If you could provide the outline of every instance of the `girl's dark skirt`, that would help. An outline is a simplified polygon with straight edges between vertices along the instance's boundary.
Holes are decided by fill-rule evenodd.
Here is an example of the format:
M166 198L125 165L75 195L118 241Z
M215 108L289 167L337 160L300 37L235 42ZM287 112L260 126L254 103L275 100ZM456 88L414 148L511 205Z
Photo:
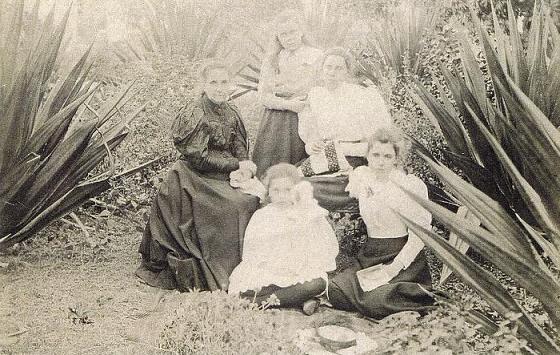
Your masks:
M332 212L342 212L359 213L359 204L357 199L350 197L348 192L345 191L346 186L348 185L349 179L347 175L334 176L328 176L317 175L304 178L312 184L314 197L320 206ZM346 157L349 164L354 168L365 165L367 164L367 160L362 157Z
M335 308L350 311L357 311L368 317L379 319L401 311L412 311L425 312L433 308L433 298L426 293L422 288L431 291L432 283L430 274L425 255L422 250L409 267L402 271L389 283L367 292L362 291L356 276L357 271L374 265L391 263L404 246L408 238L408 236L396 238L368 238L367 242L363 245L355 261L353 266L336 275L330 280L328 293L330 301Z
M297 163L306 158L305 145L299 136L298 129L298 114L294 112L286 110L281 110L265 109L263 117L260 123L256 139L252 159L257 167L257 176L260 178L269 167L282 162L293 164Z
M203 174L191 169L186 161L179 160L173 165L166 179L162 184L153 203L150 217L145 229L139 251L142 255L142 264L135 273L150 285L167 289L176 288L184 292L194 288L205 290L227 289L230 274L241 261L242 244L245 230L251 216L258 206L258 199L232 188L227 180L227 174Z

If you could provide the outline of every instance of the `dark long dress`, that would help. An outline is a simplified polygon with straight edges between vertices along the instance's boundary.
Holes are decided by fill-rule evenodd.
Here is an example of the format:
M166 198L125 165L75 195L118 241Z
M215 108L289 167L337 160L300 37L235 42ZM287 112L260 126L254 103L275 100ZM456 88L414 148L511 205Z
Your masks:
M298 163L306 157L305 146L298 133L298 114L288 110L279 110L266 108L262 119L260 123L254 147L252 159L257 166L257 176L260 178L269 167L282 162L293 164Z
M145 229L139 251L142 255L142 264L135 273L150 285L167 289L176 288L182 291L196 288L204 290L227 289L229 275L241 259L242 238L249 219L258 206L258 199L232 188L228 183L229 173L239 168L239 161L247 159L248 149L245 129L237 110L228 104L217 105L203 95L189 107L182 110L177 117L173 126L173 135L175 146L182 155L181 159L175 162L160 189L153 203L150 218Z
M433 308L433 300L420 286L427 290L432 290L431 278L424 251L420 252L413 262L387 284L365 293L360 286L356 274L358 270L381 264L390 264L407 242L408 236L396 238L368 238L367 242L363 245L352 267L333 277L329 282L329 300L335 308L352 311L357 311L369 317L379 319L391 314L402 311L413 311L424 312Z
M332 212L346 212L355 213L359 212L359 207L358 200L349 196L349 193L345 191L347 185L349 180L347 175L334 176L328 176L316 175L314 176L303 178L312 184L314 197L320 206ZM367 163L367 159L360 157L346 157L350 165L354 168L368 164Z

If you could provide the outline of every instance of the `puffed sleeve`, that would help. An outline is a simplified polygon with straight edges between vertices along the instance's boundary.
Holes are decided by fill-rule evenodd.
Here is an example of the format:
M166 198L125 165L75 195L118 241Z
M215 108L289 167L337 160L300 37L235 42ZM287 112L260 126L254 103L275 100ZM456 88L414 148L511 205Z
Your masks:
M432 217L431 213L407 196L405 201L401 202L399 212L424 228L431 229L431 225ZM395 258L394 262L401 264L404 270L408 267L424 247L424 243L422 241L410 228L408 231L408 240L403 248ZM407 175L401 186L418 196L427 199L428 197L428 191L427 187L423 181L414 175Z
M367 105L364 108L365 115L369 123L371 123L369 129L370 133L372 133L376 130L383 127L390 127L392 124L392 119L387 105L381 94L377 88L372 86L362 91L367 96L367 100L362 101Z
M210 138L209 130L204 119L204 111L199 107L195 105L181 110L175 119L172 129L173 142L176 148L189 163L197 170L203 172L230 172L239 168L239 160L230 154L224 154L221 152L209 149L208 145Z
M248 149L249 149L246 130L243 122L241 116L240 112L238 108L232 104L229 104L231 109L235 114L237 119L234 137L232 141L230 149L233 156L239 160L248 160Z
M345 191L349 192L349 196L358 199L361 197L367 197L367 173L368 167L364 166L361 166L356 168L350 173L348 177L349 181L345 189Z

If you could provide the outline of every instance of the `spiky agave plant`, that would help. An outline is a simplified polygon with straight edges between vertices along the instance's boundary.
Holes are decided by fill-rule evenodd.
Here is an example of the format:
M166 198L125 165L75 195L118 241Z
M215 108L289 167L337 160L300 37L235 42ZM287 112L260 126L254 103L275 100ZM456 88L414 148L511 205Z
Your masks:
M539 4L535 8L528 49L522 47L510 0L508 2L509 20L507 36L500 28L494 11L494 40L473 15L489 70L494 94L493 101L488 97L486 82L471 45L466 36L459 33L462 49L463 75L450 73L442 65L442 71L454 101L442 96L438 99L419 83L413 87L419 104L448 141L450 159L464 172L465 180L431 156L428 151L417 143L418 152L444 183L451 198L468 208L481 222L480 226L471 223L435 203L412 196L429 210L455 234L537 299L547 313L555 333L547 333L492 275L455 248L452 244L405 218L410 227L431 247L452 270L471 286L498 312L507 318L514 318L520 335L529 341L531 348L543 354L560 352L558 344L560 324L560 281L552 269L560 270L560 133L556 127L558 118L557 106L560 101L560 43L557 32L544 15Z
M84 180L88 175L127 135L126 126L138 111L121 120L112 119L123 105L130 87L125 88L114 101L108 103L91 119L76 122L75 117L79 109L94 92L93 82L86 80L92 64L87 64L88 50L68 74L51 87L56 75L56 63L70 10L69 8L59 25L54 25L54 6L44 20L40 20L38 14L40 0L36 1L30 15L24 15L24 0L17 0L14 7L0 14L0 78L0 209L0 250L27 239L50 222L78 206L90 197L111 187L108 181L112 171Z
M227 24L221 20L218 13L207 13L194 1L165 0L156 2L149 0L143 0L145 7L142 21L137 28L140 34L139 40L144 51L170 55L177 54L192 60L198 60L213 57L222 56L224 51L228 51L228 37Z
M377 54L384 65L391 67L393 71L399 75L404 75L406 70L410 70L410 74L415 75L421 75L423 70L422 63L420 56L426 44L427 36L434 30L440 16L439 9L432 5L430 6L426 5L425 1L417 0L407 2L403 2L398 6L394 6L388 9L386 16L375 20L373 26L370 37L370 44L372 48L376 50Z

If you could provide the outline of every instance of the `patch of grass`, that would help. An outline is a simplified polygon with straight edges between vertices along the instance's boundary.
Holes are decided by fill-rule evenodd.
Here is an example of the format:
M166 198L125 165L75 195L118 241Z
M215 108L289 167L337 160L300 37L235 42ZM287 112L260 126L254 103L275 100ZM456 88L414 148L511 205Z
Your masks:
M216 354L258 354L263 353L286 354L298 354L299 352L291 341L294 329L279 310L262 310L248 301L228 294L222 291L210 292L195 292L188 293L188 297L177 297L173 305L167 305L168 314L160 326L159 347L177 354L191 354L195 353Z

